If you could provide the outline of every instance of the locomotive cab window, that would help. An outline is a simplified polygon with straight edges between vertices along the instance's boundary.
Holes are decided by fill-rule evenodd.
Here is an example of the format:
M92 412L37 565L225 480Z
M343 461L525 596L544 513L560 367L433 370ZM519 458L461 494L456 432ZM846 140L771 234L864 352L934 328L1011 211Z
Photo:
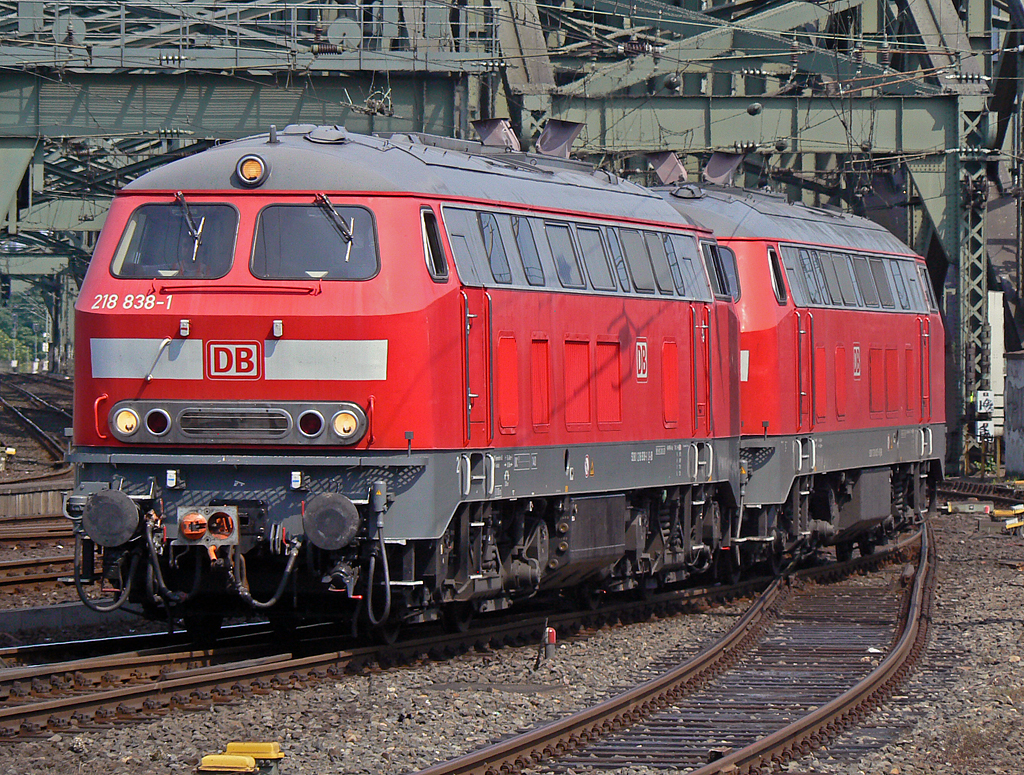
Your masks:
M315 205L272 205L263 209L258 216L251 265L252 274L261 279L293 279L364 280L373 277L379 269L374 222L369 211L361 207L334 205L325 196Z
M730 285L730 277L724 266L725 261L717 243L702 242L701 246L705 265L714 295L721 298L737 298L738 289L735 296Z
M787 302L787 294L782 274L782 269L777 252L773 249L769 247L768 254L773 290L778 304L783 305Z
M152 278L169 277L214 279L226 275L232 264L238 221L237 211L232 206L193 203L181 196L175 204L145 204L136 209L129 220L111 263L110 270L114 276L125 278Z
M732 249L719 244L717 247L720 259L720 264L727 287L727 293L734 302L738 301L740 297L740 288L737 262L735 253Z
M430 208L424 208L421 212L421 220L424 249L428 271L435 282L446 282L448 278L448 267L442 246L438 224L436 216Z
M938 311L937 305L928 273L925 267L918 265L918 273L924 290L924 294L930 311L934 312Z

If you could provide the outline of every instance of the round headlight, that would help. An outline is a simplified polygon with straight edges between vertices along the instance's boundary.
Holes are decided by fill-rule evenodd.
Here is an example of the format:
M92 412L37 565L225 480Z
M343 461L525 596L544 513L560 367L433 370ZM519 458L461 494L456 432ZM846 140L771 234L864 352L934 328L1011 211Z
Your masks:
M268 167L265 161L257 155L246 155L239 160L236 166L236 174L243 185L253 187L262 184L266 179L268 172Z
M359 417L352 411L347 409L338 412L334 417L332 421L332 426L336 435L344 441L354 441L359 433L361 423Z
M139 426L139 416L133 409L123 408L116 413L114 420L114 426L119 433L123 435L131 435L135 433Z

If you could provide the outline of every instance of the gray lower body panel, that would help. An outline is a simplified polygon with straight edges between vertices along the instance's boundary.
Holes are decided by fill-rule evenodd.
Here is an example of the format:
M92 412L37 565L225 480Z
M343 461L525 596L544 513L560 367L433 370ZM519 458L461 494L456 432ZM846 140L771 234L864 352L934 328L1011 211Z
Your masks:
M113 449L76 449L69 458L76 466L76 493L85 494L107 487L124 490L129 495L159 499L166 519L174 520L179 508L196 508L219 502L257 503L263 528L283 526L289 536L302 533L302 505L317 493L341 493L357 503L365 501L376 481L386 483L390 503L383 522L385 540L439 539L461 503L620 492L678 485L723 483L738 502L739 438L702 440L413 453L362 453L350 455L229 454ZM301 472L299 488L292 488L293 472ZM168 471L173 471L176 487L167 487ZM248 532L258 534L257 525Z
M747 466L748 480L744 487L744 506L755 507L783 503L789 495L794 480L799 476L882 467L929 461L941 463L945 458L945 425L933 424L817 434L812 433L793 436L746 437L741 442L742 456Z

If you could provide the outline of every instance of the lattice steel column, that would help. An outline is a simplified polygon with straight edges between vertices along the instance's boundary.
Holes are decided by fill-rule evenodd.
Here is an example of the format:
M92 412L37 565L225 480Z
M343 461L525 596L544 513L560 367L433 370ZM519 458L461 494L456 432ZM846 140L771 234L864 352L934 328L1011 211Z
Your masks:
M985 170L984 142L987 132L988 116L983 111L965 111L961 112L961 145L959 149L961 193L959 269L958 274L958 324L956 328L955 355L958 368L957 392L958 401L957 433L960 443L960 461L962 472L968 474L984 466L982 442L975 435L973 424L973 402L977 391L990 388L990 359L987 292L987 251L985 232L985 217L988 185Z

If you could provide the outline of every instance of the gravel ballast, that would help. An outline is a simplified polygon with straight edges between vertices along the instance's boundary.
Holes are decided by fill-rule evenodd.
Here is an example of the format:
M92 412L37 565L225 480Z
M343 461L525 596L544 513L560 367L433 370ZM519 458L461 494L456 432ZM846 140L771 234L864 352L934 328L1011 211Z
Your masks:
M644 678L646 667L694 652L730 627L748 602L741 601L727 608L605 630L561 643L554 659L538 662L538 648L533 646L467 654L448 661L323 682L301 691L284 691L206 712L175 712L156 720L107 729L78 730L0 746L0 772L60 775L192 772L203 754L216 753L232 740L277 740L286 754L282 773L400 775L467 751L514 732L576 710ZM789 767L795 772L890 774L1019 773L1024 754L1020 738L1024 685L1019 652L1024 631L1024 584L1019 567L998 560L1024 560L1024 540L976 532L974 519L936 517L939 578L929 650L916 673L897 696L873 721L878 732L849 732L836 741L835 751L821 752ZM857 740L881 739L866 753Z

